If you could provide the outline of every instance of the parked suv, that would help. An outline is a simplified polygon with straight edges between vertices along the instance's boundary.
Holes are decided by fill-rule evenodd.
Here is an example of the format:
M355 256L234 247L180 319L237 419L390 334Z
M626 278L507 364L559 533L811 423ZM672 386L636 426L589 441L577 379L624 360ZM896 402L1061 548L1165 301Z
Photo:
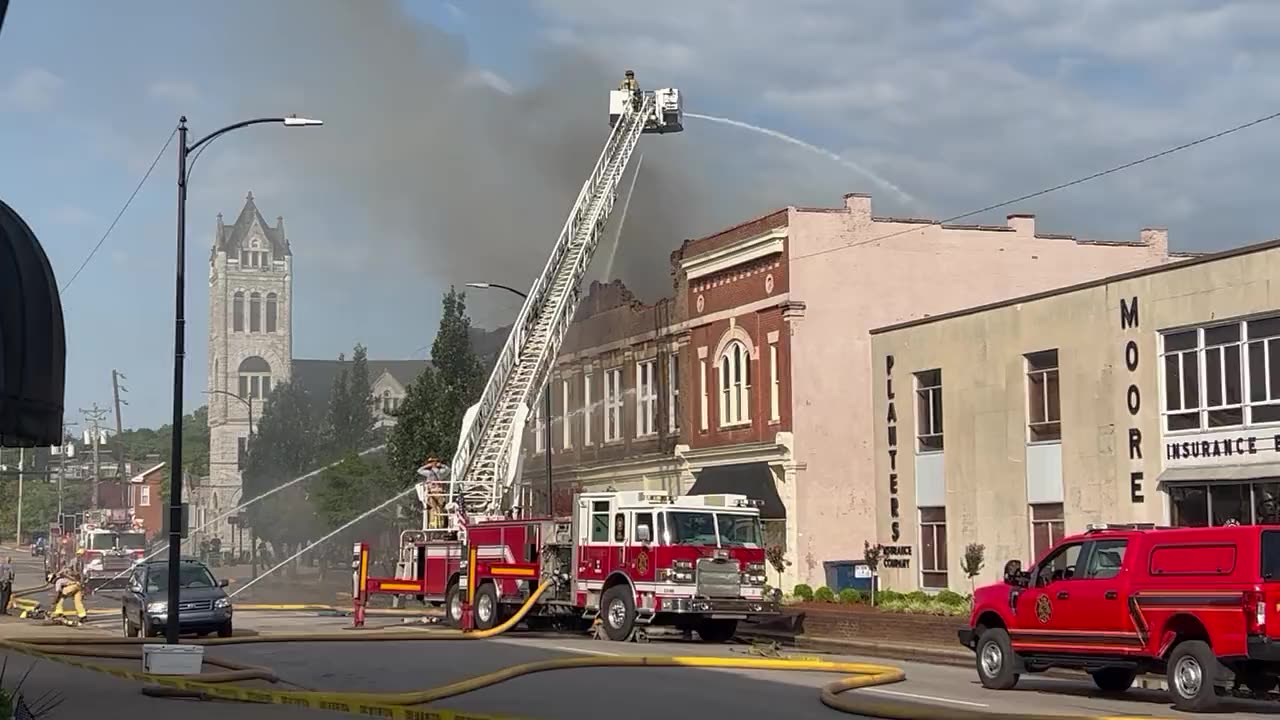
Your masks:
M1085 669L1102 691L1117 692L1127 689L1138 673L1165 673L1174 705L1182 710L1205 711L1216 703L1216 686L1232 678L1256 692L1274 691L1280 671L1280 527L1248 526L1173 529L1144 525L1091 525L1086 533L1064 539L1027 572L1016 559L1006 563L1003 582L977 589L969 629L960 631L960 642L975 651L978 676L986 688L1013 688L1021 673L1037 673L1052 667Z
M183 559L179 568L179 597L178 620L180 633L195 633L203 636L215 631L219 637L231 637L233 629L231 602L224 589L229 583L225 580L216 580L205 564L195 560ZM138 563L130 574L122 602L122 613L124 630L126 637L152 637L164 634L168 617L168 568L165 559Z

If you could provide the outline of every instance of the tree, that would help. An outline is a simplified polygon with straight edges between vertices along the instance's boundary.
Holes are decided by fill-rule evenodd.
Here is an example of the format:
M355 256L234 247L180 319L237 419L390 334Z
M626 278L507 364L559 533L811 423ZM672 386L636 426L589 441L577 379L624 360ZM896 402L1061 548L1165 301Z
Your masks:
M172 426L167 424L157 429L142 428L126 430L113 438L108 443L128 461L145 464L149 456L157 456L160 461L168 462L171 451ZM207 406L202 406L184 416L182 429L183 443L183 465L189 475L196 477L208 476L208 468L210 437ZM168 487L169 469L167 466L163 472L164 487Z
M384 454L374 454L363 457L351 452L338 464L324 473L315 493L317 510L326 528L335 529L354 520L370 508L404 491L404 485L396 482L392 474L388 472ZM382 559L391 559L393 568L399 544L394 536L400 524L401 504L394 503L352 526L347 532L329 542L324 552L341 546L343 540L367 539L376 541L373 546L389 554Z
M375 422L372 405L373 399L367 361L367 349L358 343L354 349L350 369L344 368L338 373L331 391L329 406L329 428L333 450L339 453L357 452L366 449L372 436ZM344 361L341 355L339 361Z
M970 543L966 547L962 565L962 570L970 580L972 593L976 576L980 573L984 566L985 546L979 543Z
M275 388L257 425L256 432L248 451L242 473L244 500L252 499L304 474L314 468L319 453L320 439L316 430L315 415L309 395L302 386L291 381ZM296 484L246 508L244 515L246 524L254 528L257 535L277 548L277 553L312 536L318 523L307 494L306 482Z
M871 574L871 603L874 608L877 587L878 569L883 553L883 546L879 544L872 545L869 541L864 541L864 560Z
M455 452L464 414L478 399L484 383L483 370L472 348L470 337L470 321L465 312L464 295L451 288L443 300L443 312L436 337L432 346L432 366L425 370L408 388L406 397L396 414L397 422L389 437L389 465L392 472L405 487L417 481L414 471L432 454L447 463Z

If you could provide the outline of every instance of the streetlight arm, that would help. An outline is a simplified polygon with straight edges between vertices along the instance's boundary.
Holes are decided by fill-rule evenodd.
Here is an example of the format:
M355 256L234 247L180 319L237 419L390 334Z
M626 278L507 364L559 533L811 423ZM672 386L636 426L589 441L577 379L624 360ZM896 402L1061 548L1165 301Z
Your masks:
M508 291L517 295L524 299L527 299L527 293L506 285L495 283L486 283L467 283L467 286L480 289L496 288Z
M267 118L260 118L243 121L232 124L215 131L196 141L187 148L187 153L192 153L202 146L222 135L235 130L245 127L258 124L277 123L277 124L286 122L284 117L269 117ZM185 123L185 116L183 120Z

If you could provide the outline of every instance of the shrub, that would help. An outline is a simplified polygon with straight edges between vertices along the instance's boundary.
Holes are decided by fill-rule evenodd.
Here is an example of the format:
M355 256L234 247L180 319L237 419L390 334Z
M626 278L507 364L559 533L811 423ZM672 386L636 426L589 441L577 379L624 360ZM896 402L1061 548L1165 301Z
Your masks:
M821 586L814 593L813 599L818 602L830 603L835 601L835 597L831 589L825 586Z
M897 591L889 590L881 590L877 592L877 598L878 602L883 603L894 602L902 600L903 594Z
M966 597L950 590L942 590L934 596L934 600L939 603L952 606L968 605L968 601Z
M930 595L923 591L918 590L905 594L905 599L919 603L920 602L927 602L932 599Z
M838 595L840 602L844 604L859 604L865 601L864 595L858 590L851 588L847 588L840 591Z
M793 596L803 601L812 601L814 598L814 591L808 584L797 584L793 590Z

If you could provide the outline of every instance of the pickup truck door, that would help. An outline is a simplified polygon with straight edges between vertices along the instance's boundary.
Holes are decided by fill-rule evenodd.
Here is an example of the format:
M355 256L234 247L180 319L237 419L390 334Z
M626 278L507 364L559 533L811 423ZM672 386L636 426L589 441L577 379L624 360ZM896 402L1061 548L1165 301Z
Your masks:
M1016 617L1016 628L1011 628L1014 648L1029 652L1047 653L1075 651L1072 631L1079 629L1071 601L1071 588L1075 573L1082 568L1078 565L1083 556L1085 542L1075 542L1058 546L1040 562L1032 572L1030 585L1019 593L1015 599Z
M1091 633L1092 641L1117 651L1136 648L1137 634L1127 607L1127 573L1125 559L1128 542L1127 538L1107 538L1091 542L1085 552L1085 569L1070 585L1070 601L1074 606L1074 615L1081 631Z

